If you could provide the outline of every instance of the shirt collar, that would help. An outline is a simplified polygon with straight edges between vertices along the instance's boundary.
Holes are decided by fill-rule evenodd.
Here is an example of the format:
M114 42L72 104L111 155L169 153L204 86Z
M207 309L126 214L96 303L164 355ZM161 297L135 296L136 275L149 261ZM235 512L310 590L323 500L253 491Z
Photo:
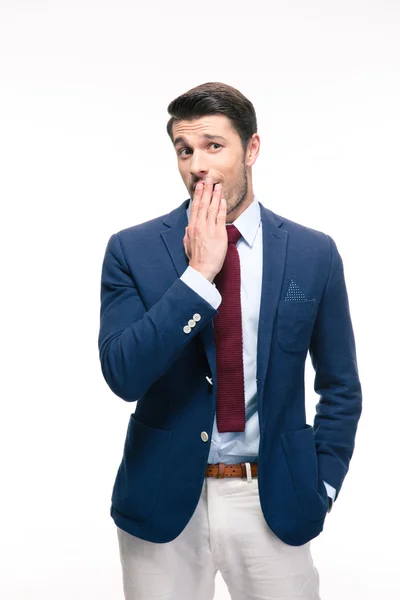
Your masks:
M261 219L260 208L258 200L254 194L254 198L250 205L244 210L234 222L234 224L249 246L252 247ZM190 217L190 211L192 203L192 199L191 198L188 207L186 211L188 222Z

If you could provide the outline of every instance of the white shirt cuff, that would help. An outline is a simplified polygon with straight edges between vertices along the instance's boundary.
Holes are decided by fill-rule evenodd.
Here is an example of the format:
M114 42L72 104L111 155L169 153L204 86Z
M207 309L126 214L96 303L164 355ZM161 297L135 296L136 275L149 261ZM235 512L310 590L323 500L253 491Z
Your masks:
M329 484L324 481L323 481L325 485L327 492L328 496L333 499L331 500L334 502L336 495L336 489Z
M212 283L198 271L189 265L180 278L185 283L211 305L216 310L222 301L222 297L215 285Z

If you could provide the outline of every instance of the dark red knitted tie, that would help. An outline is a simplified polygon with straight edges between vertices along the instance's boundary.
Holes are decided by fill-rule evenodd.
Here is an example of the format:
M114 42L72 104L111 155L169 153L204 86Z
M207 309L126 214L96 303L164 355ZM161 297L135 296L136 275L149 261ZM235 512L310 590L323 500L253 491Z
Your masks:
M214 282L222 297L222 301L218 308L218 313L213 319L216 351L217 381L216 413L218 432L226 432L245 431L245 405L244 382L242 324L240 289L240 261L236 244L242 235L234 225L227 225L228 243L228 249L222 269L214 278Z

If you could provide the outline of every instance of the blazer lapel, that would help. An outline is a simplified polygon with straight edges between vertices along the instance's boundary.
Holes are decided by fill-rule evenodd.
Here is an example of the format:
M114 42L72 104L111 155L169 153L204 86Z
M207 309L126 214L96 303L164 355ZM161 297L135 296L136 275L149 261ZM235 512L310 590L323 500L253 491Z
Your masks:
M283 222L282 218L260 204L263 240L263 264L261 297L258 332L257 353L257 382L259 398L262 398L269 357L272 334L284 273L286 258L288 231L280 229ZM168 227L161 235L179 278L186 269L189 263L183 244L187 219L186 211L189 204L189 198L166 216L163 221ZM216 381L216 360L213 324L211 320L198 334L202 340L209 365L212 378Z
M262 223L263 245L263 262L262 285L258 330L257 351L257 387L259 402L259 413L264 409L264 403L260 401L263 397L263 392L269 359L273 328L278 307L285 268L287 249L288 232L280 228L283 223L283 219L259 203ZM260 427L265 421L260 413L259 417Z

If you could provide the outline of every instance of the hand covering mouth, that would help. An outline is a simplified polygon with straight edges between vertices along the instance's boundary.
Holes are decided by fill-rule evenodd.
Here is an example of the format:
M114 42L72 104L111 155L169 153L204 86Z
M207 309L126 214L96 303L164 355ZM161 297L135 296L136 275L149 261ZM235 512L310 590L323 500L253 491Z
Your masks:
M193 187L193 191L195 191L197 184L198 183L203 182L201 183L205 183L205 181L199 181L201 182L197 182ZM221 182L218 181L216 182L214 182L213 185L213 189L214 189L216 184Z

